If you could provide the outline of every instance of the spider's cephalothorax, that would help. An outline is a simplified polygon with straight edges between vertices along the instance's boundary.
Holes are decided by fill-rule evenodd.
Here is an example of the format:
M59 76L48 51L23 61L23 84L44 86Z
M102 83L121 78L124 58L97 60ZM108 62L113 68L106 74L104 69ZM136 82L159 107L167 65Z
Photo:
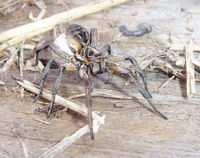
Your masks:
M98 36L97 29L94 28L90 30L90 33L84 28L82 26L75 24L69 26L66 30L66 32L60 35L51 43L46 44L40 48L36 49L36 60L35 65L39 64L38 63L38 58L39 52L43 49L48 49L50 54L50 58L44 70L42 77L42 81L40 87L40 92L34 100L35 103L42 93L45 79L49 71L53 61L59 65L59 68L56 81L52 92L52 96L50 108L47 115L47 119L49 117L52 111L55 98L55 96L57 93L61 79L63 70L65 69L68 71L78 71L79 77L83 80L85 87L86 99L86 103L88 110L88 118L89 122L90 132L91 139L94 139L93 128L92 113L91 90L91 78L95 75L110 71L120 74L126 77L136 86L138 90L142 95L148 102L158 115L167 120L167 117L160 113L154 105L152 101L152 97L148 90L145 77L143 72L133 57L115 57L111 55L111 49L109 45L105 45L100 49L97 48L97 38ZM116 63L121 61L129 61L133 66L135 68L135 72ZM137 79L136 74L140 74L139 75L143 82L144 86L141 85Z

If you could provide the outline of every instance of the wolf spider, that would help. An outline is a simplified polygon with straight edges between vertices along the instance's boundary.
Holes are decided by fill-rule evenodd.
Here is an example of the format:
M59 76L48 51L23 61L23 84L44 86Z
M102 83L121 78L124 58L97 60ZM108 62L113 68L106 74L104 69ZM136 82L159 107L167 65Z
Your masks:
M167 120L167 117L160 113L154 105L151 99L152 97L148 90L145 77L143 72L133 57L115 57L111 54L111 50L110 45L105 45L100 49L97 48L97 41L98 33L96 28L92 28L89 33L85 28L81 26L76 24L71 24L66 30L66 32L58 36L53 42L45 44L41 47L36 50L36 60L34 65L38 65L38 60L39 52L43 49L48 49L50 54L50 58L44 70L40 87L40 91L33 102L36 102L42 93L44 85L44 82L49 71L53 61L59 65L59 69L57 74L57 78L53 88L51 101L50 108L47 114L48 119L53 109L54 102L61 80L63 70L72 71L78 71L79 77L83 80L85 89L86 97L86 105L88 109L88 117L90 132L91 139L94 139L93 129L92 110L91 86L92 78L95 75L110 71L120 74L129 79L130 82L134 84L142 95L158 115ZM121 61L129 61L135 69L135 73L128 68L125 68L115 62L119 62ZM144 89L137 79L136 74L138 74L142 79L144 85Z

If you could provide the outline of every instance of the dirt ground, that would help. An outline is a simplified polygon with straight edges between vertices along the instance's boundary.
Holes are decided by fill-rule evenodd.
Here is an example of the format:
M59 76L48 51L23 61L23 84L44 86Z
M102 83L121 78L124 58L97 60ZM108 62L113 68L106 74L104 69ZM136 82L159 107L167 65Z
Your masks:
M164 120L153 113L149 106L146 102L139 100L131 100L108 99L97 97L93 97L93 109L106 116L105 125L101 127L94 140L90 140L89 134L84 136L73 144L65 151L57 156L59 158L100 158L126 158L139 157L180 158L186 157L196 158L200 157L200 84L196 81L196 95L190 99L185 99L185 82L176 78L158 93L153 93L153 99L160 111L170 119ZM175 1L171 0L151 0L145 1L135 0L114 8L91 15L72 22L80 24L87 28L96 27L99 32L99 46L107 43L111 44L113 52L117 55L129 55L133 56L139 60L144 55L148 53L155 53L175 43L182 44L190 42L196 44L200 44L200 32L198 27L200 23L200 2L197 0L186 1L188 0ZM4 158L21 157L25 157L23 146L24 145L30 158L34 158L38 157L63 139L66 135L70 135L88 123L85 118L71 111L59 113L59 118L54 114L48 119L46 119L46 114L33 112L35 108L47 106L39 102L35 104L33 103L34 95L25 90L25 98L20 98L20 88L12 78L12 75L18 75L19 72L17 68L8 70L10 71L0 78L7 84L1 87L0 100L0 157ZM112 90L113 94L133 96L141 96L134 87L124 86L126 81L114 76L112 81L112 85L104 84L107 74L95 77L94 87L94 91ZM36 14L40 11L34 6L28 6L8 15L0 17L0 32L30 22L27 17L31 9ZM65 72L63 76L60 88L58 94L66 98L75 94L83 93L84 89L79 78L75 72ZM116 41L116 37L119 32L118 27L124 23L129 29L135 29L140 22L146 22L153 25L153 32L144 36L136 38L130 37L122 37ZM148 85L151 92L155 91L162 83L168 79L168 76L158 71L154 72L146 70ZM46 17L65 10L66 8L52 0L47 2L47 10ZM26 71L24 73L25 79L38 85L40 82L41 73ZM55 68L50 71L46 81L45 88L51 91L56 77L56 69ZM70 1L69 8L77 7L91 1L87 0L80 1ZM123 108L117 108L113 106L116 102L122 103ZM27 58L33 57L33 51L25 52ZM51 123L47 124L36 121L40 119ZM49 38L53 33L47 33L44 38ZM79 98L78 101L84 103L85 98Z

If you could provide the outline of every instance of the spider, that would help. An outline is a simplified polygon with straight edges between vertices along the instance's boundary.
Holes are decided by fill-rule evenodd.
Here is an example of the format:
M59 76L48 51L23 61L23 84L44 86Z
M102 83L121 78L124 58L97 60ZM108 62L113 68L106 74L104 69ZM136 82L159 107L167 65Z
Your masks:
M145 76L143 72L139 66L136 60L132 57L116 57L111 54L111 49L109 44L105 45L99 49L97 47L97 43L98 33L96 28L90 29L90 33L83 27L77 24L73 24L66 28L65 33L60 34L53 42L47 43L40 47L36 49L35 62L34 66L38 64L39 52L44 49L48 49L50 54L50 58L43 72L40 86L40 90L39 94L35 98L34 102L36 102L42 93L46 76L49 71L53 61L57 63L59 67L57 74L57 78L54 85L52 92L52 97L51 101L50 108L47 113L47 117L48 119L52 111L56 95L61 81L62 73L64 70L71 71L78 71L79 76L83 81L85 89L86 97L86 104L88 111L88 118L90 131L90 135L91 139L94 139L93 129L92 110L92 100L91 96L92 86L92 77L109 71L120 74L129 79L130 83L132 83L136 86L138 90L158 115L167 120L167 117L157 110L152 101L152 97L148 90ZM121 61L128 61L132 64L135 69L135 73L128 68L126 68L117 63ZM141 77L143 82L143 87L139 82L137 78L137 74Z

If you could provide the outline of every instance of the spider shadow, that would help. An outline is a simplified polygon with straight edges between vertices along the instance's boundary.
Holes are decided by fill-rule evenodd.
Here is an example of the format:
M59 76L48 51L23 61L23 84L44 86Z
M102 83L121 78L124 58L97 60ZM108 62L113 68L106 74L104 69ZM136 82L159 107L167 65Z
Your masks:
M94 77L99 80L103 83L106 84L104 83L111 85L114 89L112 90L115 90L119 92L124 95L124 94L129 97L132 97L134 101L135 102L137 103L144 108L151 112L160 117L161 116L157 114L154 110L149 107L147 107L147 104L150 104L146 101L145 97L144 99L146 103L142 103L139 99L133 96L129 93L126 91L122 90L122 89L117 82L109 81L109 83L107 83L108 80L101 76L101 77L99 76ZM125 79L126 78L120 75L114 75L116 76L120 78L120 79L124 81ZM134 87L134 84L131 84L131 87Z

